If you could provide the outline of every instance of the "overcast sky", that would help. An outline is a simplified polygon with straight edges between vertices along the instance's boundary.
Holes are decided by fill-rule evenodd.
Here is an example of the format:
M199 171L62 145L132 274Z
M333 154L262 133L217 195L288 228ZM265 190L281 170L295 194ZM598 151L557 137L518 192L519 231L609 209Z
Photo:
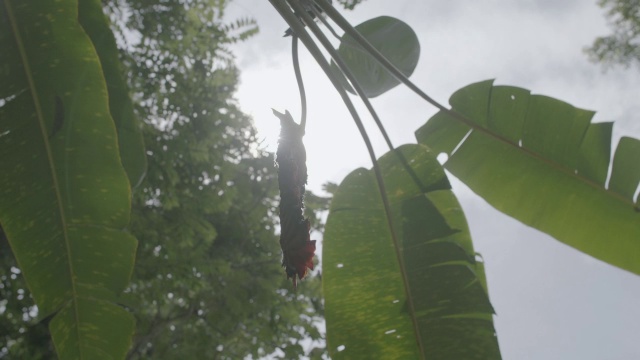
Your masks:
M596 6L596 0L482 0L478 1L394 0L367 0L353 11L343 13L354 25L380 15L394 16L408 23L416 32L421 43L421 58L411 80L444 105L454 91L473 82L495 78L496 84L520 86L596 112L595 121L615 121L614 134L616 142L620 135L640 136L640 106L638 102L640 69L602 71L602 67L588 62L583 50L596 36L608 33L604 11ZM485 259L491 300L498 314L494 319L504 360L540 359L627 360L640 359L640 277L610 266L581 253L496 211L450 175L454 189L467 215L476 249ZM234 48L241 71L241 83L237 96L244 111L252 115L266 146L275 151L280 122L271 114L271 108L291 111L295 118L299 117L299 96L291 65L290 40L282 38L286 25L266 0L236 0L228 7L227 20L249 15L257 20L261 29L260 34ZM309 115L305 139L308 154L309 188L316 192L325 181L340 182L348 173L360 166L371 167L365 147L345 107L320 70L303 49L301 64L307 90ZM436 110L403 87L398 87L373 101L395 144L415 143L414 133ZM378 156L387 151L379 137L375 140Z

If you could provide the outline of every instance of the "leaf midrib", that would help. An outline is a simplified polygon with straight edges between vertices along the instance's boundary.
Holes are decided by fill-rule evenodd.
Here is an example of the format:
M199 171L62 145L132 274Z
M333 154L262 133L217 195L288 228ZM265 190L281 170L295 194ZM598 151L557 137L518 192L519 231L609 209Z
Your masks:
M62 196L60 190L60 186L56 174L57 174L50 143L48 137L44 118L32 73L30 67L27 54L18 28L17 21L13 13L10 0L3 1L14 36L22 62L25 74L32 97L40 130L45 147L46 152L53 183L53 187L57 202L65 245L67 253L67 261L69 270L72 294L73 298L73 306L76 323L75 329L78 340L78 352L83 359L82 352L83 347L81 346L82 338L80 335L79 322L79 315L77 303L78 295L74 279L76 278L71 260L72 256L64 208L62 205ZM58 313L59 309L56 309L54 313Z
M494 139L510 146L520 151L533 158L541 161L554 169L586 184L606 194L606 195L618 200L634 208L635 204L632 199L628 199L622 195L606 188L604 184L599 184L592 180L581 175L580 172L575 173L576 169L572 169L564 165L542 156L531 150L517 144L493 131L474 122L465 115L455 110L452 105L451 109L442 108L441 110L455 118L457 120L470 127L472 131L477 131ZM455 148L457 149L465 144L469 136L464 136ZM488 101L490 104L494 87L493 84L489 90ZM487 120L490 116L490 105L487 108ZM584 140L586 132L581 137L580 145ZM449 159L456 153L452 152ZM609 165L610 167L612 162L610 158Z

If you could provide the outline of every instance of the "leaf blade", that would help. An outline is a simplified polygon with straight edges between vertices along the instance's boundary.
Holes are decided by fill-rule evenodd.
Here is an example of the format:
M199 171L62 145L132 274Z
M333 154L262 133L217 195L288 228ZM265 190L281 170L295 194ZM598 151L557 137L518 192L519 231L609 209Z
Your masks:
M116 131L109 113L106 86L98 58L89 39L77 22L77 1L66 0L57 2L18 2L4 1L0 9L0 17L10 20L1 24L0 47L10 50L0 52L0 82L7 85L0 90L4 102L0 108L0 156L3 166L0 176L0 221L19 265L38 307L40 318L51 316L50 330L60 357L67 353L79 355L72 358L90 358L121 357L128 349L132 333L133 316L112 302L127 283L132 270L137 240L122 230L129 223L130 193L128 182L118 156ZM90 319L105 309L96 305L95 301L108 302L112 317L122 319L123 323L97 324ZM113 339L115 343L92 346L96 336ZM60 339L76 339L67 344ZM84 299L92 299L88 306ZM107 250L113 256L104 256ZM56 326L63 323L71 326Z
M523 89L505 86L493 86L492 81L483 81L458 90L451 98L451 107L482 127L483 131L471 128L441 111L416 132L417 141L449 155L446 168L494 207L526 224L551 235L568 245L609 263L635 273L640 273L639 251L640 216L633 208L632 192L640 181L637 163L628 162L637 152L632 145L623 157L625 165L613 163L613 172L625 174L621 195L605 188L606 170L609 164L611 123L589 124L593 113L547 97L534 95ZM508 106L516 102L526 103L526 111L510 112ZM519 127L508 122L509 117L517 124L522 124L522 132L507 130L507 126ZM464 140L461 135L465 130L471 133ZM458 144L454 152L451 143Z
M118 57L118 51L114 35L110 29L105 15L102 10L100 1L90 0L84 0L79 2L79 21L94 45L100 61L105 79L110 79L107 83L107 88L109 95L109 109L115 123L118 134L118 144L123 165L127 173L132 189L139 185L146 173L147 162L142 135L130 96L128 87L124 78L124 73Z
M493 311L483 287L484 279L479 279L476 271L473 248L464 217L441 168L434 156L424 146L407 146L399 147L428 192L422 194L393 151L382 157L379 162L384 176L398 238L402 241L401 250L413 306L408 306L399 264L371 170L357 169L344 180L334 198L325 233L323 249L323 284L325 293L328 347L332 358L374 357L450 359L471 354L490 359L499 358L499 352L491 317ZM436 336L436 327L448 325L457 339L464 338L469 341L461 346ZM419 333L414 332L411 316L415 316ZM423 346L424 354L417 345L418 337ZM461 319L471 315L472 323ZM346 346L341 352L335 349L340 345ZM484 314L484 319L478 320L478 314Z
M420 46L417 36L410 26L398 19L387 16L381 16L361 23L355 27L370 43L408 77L416 68L420 53ZM346 34L341 37L338 53L351 71L364 91L367 97L371 98L381 95L401 83L383 67L350 36ZM333 60L331 65L345 88L351 93L355 93Z

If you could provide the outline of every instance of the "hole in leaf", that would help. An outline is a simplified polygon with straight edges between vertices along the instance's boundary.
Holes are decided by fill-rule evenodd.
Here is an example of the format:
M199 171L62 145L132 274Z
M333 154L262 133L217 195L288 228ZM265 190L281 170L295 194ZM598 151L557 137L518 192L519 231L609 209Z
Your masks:
M442 165L448 160L448 154L443 152L443 153L438 154L437 157L438 162Z
M395 333L397 331L394 329L390 330L389 330L385 332L386 335Z
M471 128L465 135L451 152L451 155L455 154L456 152L464 143L471 134L473 131Z
M339 268L343 268L344 266L344 264L340 263L335 267Z
M26 89L22 89L16 93L8 96L4 98L0 98L0 108L3 107L15 99L20 95L26 91Z
M346 348L346 346L344 345L340 345L336 348L338 352L341 352L345 350Z

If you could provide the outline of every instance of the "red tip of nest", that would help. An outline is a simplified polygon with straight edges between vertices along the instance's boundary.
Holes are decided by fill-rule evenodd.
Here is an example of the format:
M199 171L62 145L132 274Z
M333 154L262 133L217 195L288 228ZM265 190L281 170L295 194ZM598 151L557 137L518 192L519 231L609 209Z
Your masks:
M294 289L297 285L297 279L302 280L307 274L309 270L314 270L313 256L314 258L316 247L316 240L307 240L302 246L294 249L289 249L284 254L283 264L286 268L287 278L293 278Z
M313 258L315 254L316 247L315 242L317 241L313 240L306 243L304 247L296 251L295 257L296 259L294 263L298 277L301 279L307 274L307 269L314 270Z

